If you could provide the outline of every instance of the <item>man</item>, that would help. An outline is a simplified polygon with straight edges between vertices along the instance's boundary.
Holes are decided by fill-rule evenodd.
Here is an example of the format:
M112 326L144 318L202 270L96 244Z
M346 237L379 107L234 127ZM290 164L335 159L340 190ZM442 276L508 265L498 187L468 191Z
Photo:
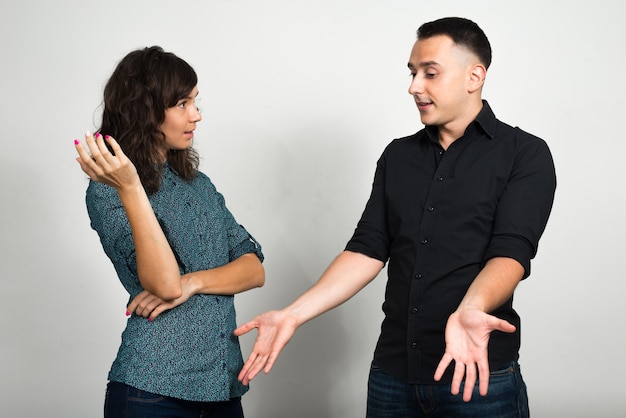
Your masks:
M367 417L437 417L528 417L527 392L517 364L520 341L519 318L512 306L514 288L530 273L530 265L551 210L556 183L553 162L545 141L498 121L481 93L491 58L491 45L482 30L472 21L460 18L444 18L420 26L408 65L412 75L409 93L414 97L424 128L416 134L390 142L378 162L371 195L351 241L312 288L283 310L265 313L235 330L237 336L258 327L258 334L253 350L238 378L247 383L262 370L269 373L279 353L301 324L346 301L374 279L388 261L388 281L383 308L385 315L369 375Z

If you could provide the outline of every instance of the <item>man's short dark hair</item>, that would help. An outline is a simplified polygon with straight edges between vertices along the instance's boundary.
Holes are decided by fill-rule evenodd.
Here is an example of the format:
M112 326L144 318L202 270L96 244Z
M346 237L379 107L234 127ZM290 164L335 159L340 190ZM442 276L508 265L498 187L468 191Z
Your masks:
M448 36L453 40L455 44L464 46L474 53L485 67L488 69L491 63L492 53L489 41L482 29L475 23L468 19L456 17L447 17L422 24L417 31L417 40L425 39L440 35L444 35Z

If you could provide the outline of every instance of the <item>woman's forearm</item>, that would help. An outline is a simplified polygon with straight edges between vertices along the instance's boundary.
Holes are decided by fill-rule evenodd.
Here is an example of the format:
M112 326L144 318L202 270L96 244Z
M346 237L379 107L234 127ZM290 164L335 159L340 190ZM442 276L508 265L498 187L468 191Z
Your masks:
M231 295L243 292L250 289L263 286L265 281L265 274L264 269L257 255L253 253L247 253L227 264L216 268L189 273L185 275L193 284L195 294Z

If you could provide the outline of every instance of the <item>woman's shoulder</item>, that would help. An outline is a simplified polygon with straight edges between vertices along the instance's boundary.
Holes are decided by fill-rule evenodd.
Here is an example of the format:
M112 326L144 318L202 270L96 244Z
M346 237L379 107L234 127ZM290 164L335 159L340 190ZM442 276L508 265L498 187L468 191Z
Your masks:
M96 210L100 211L110 207L121 206L121 202L118 194L115 188L102 183L90 180L86 192L85 198L87 207L90 213L94 212Z
M215 189L215 187L212 181L208 175L201 171L197 170L193 179L192 178L192 183L194 183L200 187L205 188Z
M109 199L118 196L117 191L112 187L103 183L98 182L90 179L86 192L87 199L93 198L94 199Z

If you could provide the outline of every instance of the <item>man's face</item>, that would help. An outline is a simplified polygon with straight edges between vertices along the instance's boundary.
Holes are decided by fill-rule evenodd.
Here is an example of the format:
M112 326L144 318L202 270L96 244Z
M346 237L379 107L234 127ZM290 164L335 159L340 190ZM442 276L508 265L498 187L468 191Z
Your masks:
M477 57L464 47L456 45L449 36L440 35L418 41L414 44L408 65L412 76L409 92L414 98L423 124L452 129L458 124L467 126L466 118L473 111L470 97L470 83L472 68L478 61Z

